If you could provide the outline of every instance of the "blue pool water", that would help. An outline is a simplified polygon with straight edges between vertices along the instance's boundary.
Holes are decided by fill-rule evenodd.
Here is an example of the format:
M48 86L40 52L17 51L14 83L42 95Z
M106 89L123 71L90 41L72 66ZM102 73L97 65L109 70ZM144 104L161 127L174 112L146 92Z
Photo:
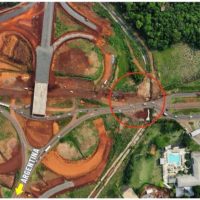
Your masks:
M179 166L181 163L181 158L180 154L176 153L168 153L167 158L169 164L173 164Z

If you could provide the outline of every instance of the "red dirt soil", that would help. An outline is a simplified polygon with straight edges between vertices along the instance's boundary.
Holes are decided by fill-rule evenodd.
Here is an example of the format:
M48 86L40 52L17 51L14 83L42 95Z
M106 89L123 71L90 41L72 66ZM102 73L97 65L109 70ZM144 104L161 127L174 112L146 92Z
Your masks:
M27 120L26 122L25 129L25 133L28 140L31 145L36 148L40 148L46 145L50 140L53 136L53 121L45 121Z
M81 31L89 33L94 34L94 31L91 29L85 26L81 23L72 17L62 8L60 4L56 3L55 6L55 14L56 18L58 17L62 23L68 26L75 26L77 25L81 26ZM53 41L57 40L55 32L56 24L54 20L54 36ZM71 30L67 31L63 34L65 34L69 32L73 31ZM79 31L75 29L76 30L72 30L75 31Z
M89 91L93 90L94 86L94 84L90 81L82 79L74 78L68 78L56 77L56 84L57 84L61 87L59 88L64 88L72 90L81 89L83 89L84 86L84 90Z
M57 54L56 52L57 56L55 54L55 66L54 70L57 71L63 72L67 74L71 74L80 75L84 74L85 68L86 70L89 66L89 63L88 58L82 50L77 48L73 48L71 49L67 49L66 51L58 53Z
M148 112L146 108L143 110L138 111L133 115L137 118L139 118L146 119L148 116Z
M99 27L98 35L99 34L100 34L104 36L110 36L112 33L112 29L110 25L109 21L105 20L100 17L94 12L92 10L93 3L86 3L80 2L82 3L76 3L68 2L69 5L77 12L84 16Z
M19 169L21 168L21 164L22 160L21 150L19 146L17 146L13 151L12 156L13 157L6 162L1 164L0 165L0 174L5 174L13 172L15 172Z
M6 30L8 31L9 30L15 31L22 34L23 35L29 40L34 47L36 47L40 42L41 31L43 14L43 3L36 3L35 5L26 12L11 19L4 22L1 22L0 32L2 32Z
M0 48L1 55L6 57L10 60L27 66L31 66L32 62L32 56L31 47L23 38L18 35L14 35L16 34L11 32L4 32L4 33L0 35L1 39L0 40L2 41L0 44L1 45Z
M55 151L50 151L41 162L48 168L54 172L61 175L66 177L68 179L73 179L78 178L87 174L94 170L103 162L105 153L107 152L107 146L108 148L111 142L111 139L107 137L105 130L105 129L102 125L103 121L100 121L103 119L99 119L94 122L97 127L99 131L99 139L100 137L99 145L96 151L92 156L87 159L76 161L70 161L66 160L59 156L59 154Z
M11 175L1 174L0 176L0 180L1 184L9 188L13 188L12 187L14 183L15 177L15 175Z
M30 144L31 145L36 148L40 148L46 145L53 136L53 121L42 121L32 120L28 120L21 115L15 113L18 121L22 127L25 133L25 135L27 139Z
M88 184L91 184L96 182L102 174L105 168L108 158L112 145L112 142L110 142L109 144L108 142L107 148L104 154L104 157L99 166L94 170L79 178L75 179L72 180L75 186L75 187L64 190L54 195L54 197L58 194L62 194L68 191L74 190L76 188L80 188L78 187L84 186Z
M104 73L103 76L101 80L102 83L104 83L104 82L109 80L111 76L113 71L112 68L112 55L110 54L106 54L108 53L104 54L104 67L105 65L104 69Z
M64 183L64 178L62 177L58 177L60 178L57 178L50 180L46 182L46 186L45 184L40 182L40 183L35 184L31 186L31 192L34 196L38 198L41 194L54 187L60 184Z

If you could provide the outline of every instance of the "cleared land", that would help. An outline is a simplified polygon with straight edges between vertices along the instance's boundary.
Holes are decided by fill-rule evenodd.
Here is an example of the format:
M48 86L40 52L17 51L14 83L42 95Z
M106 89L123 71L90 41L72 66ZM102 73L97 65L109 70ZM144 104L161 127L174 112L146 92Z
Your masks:
M199 90L200 82L199 83L200 75L200 67L199 69L200 61L200 51L192 49L187 45L182 43L180 44L175 45L168 49L163 51L154 51L153 54L156 68L157 68L160 78L161 81L166 90L170 90L178 88L182 91L193 91L191 90L197 91ZM192 85L187 85L190 84Z
M85 158L92 155L95 151L97 147L99 142L98 133L97 129L94 126L92 122L93 121L88 121L72 131L71 133L65 136L60 140L61 144L58 145L57 150L62 157L69 160L76 160L81 158ZM70 150L70 154L69 152Z
M0 35L0 61L4 62L10 65L6 67L8 69L4 69L5 67L6 66L2 66L1 65L0 70L13 70L13 67L21 71L27 72L31 70L32 70L32 64L33 60L32 51L30 46L25 40L18 36L13 34L4 33Z
M111 141L109 137L106 134L102 120L101 122L101 126L99 125L97 120L95 120L94 123L99 132L99 143L97 148L94 154L88 158L77 161L70 161L63 158L59 155L59 152L54 150L49 152L42 161L43 164L48 168L58 174L70 179L74 179L78 178L79 180L82 176L86 176L88 175L90 177L86 177L87 180L88 178L90 183L91 182L95 180L95 177L99 177L101 173L99 174L104 169L108 155L111 145ZM84 180L80 180L80 181L76 180L75 185L81 185L81 182L84 182ZM99 170L97 171L92 175L92 173L99 167L103 169ZM102 167L102 163L103 163L103 167ZM91 173L92 177L90 174Z
M94 80L98 79L102 75L103 71L103 55L98 47L95 46L95 44L87 40L83 39L76 39L63 44L58 50L54 56L54 60L55 66L53 66L53 70L54 70L56 75L64 76L68 75L82 77L88 78Z

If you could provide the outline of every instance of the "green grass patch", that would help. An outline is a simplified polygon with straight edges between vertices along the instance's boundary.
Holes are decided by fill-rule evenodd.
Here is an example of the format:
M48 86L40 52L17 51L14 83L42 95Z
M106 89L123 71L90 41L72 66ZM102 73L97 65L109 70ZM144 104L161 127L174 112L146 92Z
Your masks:
M159 158L161 157L161 153L160 149L162 149L169 144L174 145L179 145L180 138L184 131L178 123L174 121L170 120L161 120L155 124L147 129L146 130L143 137L141 142L137 144L124 171L124 175L123 180L124 184L127 184L134 188L137 193L143 185L148 184L152 184L163 187L162 178L162 169L159 163ZM158 151L157 149L156 155L152 156L149 153L149 149L152 144L156 144Z
M130 77L126 77L122 79L117 83L117 84L115 88L115 90L119 90L125 92L135 92L137 89L135 82Z
M189 109L181 109L179 110L171 109L171 113L177 115L185 115L198 114L199 113L200 115L200 108L191 108Z
M171 101L172 104L181 103L186 103L189 102L187 103L192 102L200 102L200 97L173 97Z
M66 113L64 112L52 112L52 116L62 115Z
M108 107L108 105L101 102L97 100L92 99L88 99L82 98L82 100L86 103L98 106L104 107ZM81 108L85 108L85 106L81 104L78 106Z
M57 121L58 124L61 129L68 125L71 121L72 119L72 117L68 117L64 118L60 120Z
M200 78L200 51L198 50L193 49L186 44L184 44L180 43L180 44L173 45L172 47L167 49L163 51L154 51L153 54L156 68L157 68L161 81L161 82L166 90L171 90L178 89L181 91L188 91L195 90L195 89L199 90L199 88L198 88L200 84L199 80ZM193 84L192 82L194 82L198 80L199 81ZM190 84L192 85L187 85ZM189 88L192 87L191 89Z
M54 33L56 38L58 38L62 35L68 32L75 31L82 31L83 29L84 28L80 25L73 22L68 18L66 23L65 20L63 23L63 20L61 20L60 16L56 16L55 30ZM61 11L60 15L62 16L63 14L66 19L68 17Z
M187 133L183 133L180 138L180 141L179 141L181 145L182 146L186 148L187 150L191 152L196 151L200 151L200 145L195 142Z
M88 121L81 124L76 128L71 131L71 132L60 139L61 144L62 143L66 142L72 144L79 152L82 156L84 158L89 156L93 154L95 151L98 145L99 139L97 130L93 123L93 120L88 120ZM89 141L93 138L93 142ZM87 138L90 137L90 140ZM84 147L87 146L87 148Z
M105 127L109 136L110 137L111 137L113 142L111 150L105 171L104 172L107 170L112 163L126 147L127 145L135 134L137 130L135 129L131 129L123 128L120 130L119 131L120 126L119 124L112 115L102 115L101 117L103 118ZM121 114L117 114L117 115L121 120L123 116Z
M111 53L113 53L116 57L116 65L118 68L118 72L117 77L120 77L128 72L132 72L137 71L137 69L135 65L133 64L132 59L130 54L129 49L126 43L125 39L126 37L122 29L121 30L121 26L112 19L108 12L97 3L93 6L93 10L100 16L109 19L109 20L111 23L114 34L111 36L107 38L106 38L108 43L111 48ZM125 81L126 80L122 80L118 87L122 86L123 89L123 84ZM133 43L132 41L131 45L135 45L134 41ZM137 80L136 81L138 84Z
M44 172L46 168L45 167L43 164L39 163L33 172L30 178L29 183L32 182L36 182L41 180L42 173Z
M67 135L61 138L60 141L62 143L66 142L71 144L78 150L82 157L85 157L81 151L80 149L80 145L76 137L75 137L71 134L67 134Z
M60 17L56 17L56 23L55 34L56 38L60 37L60 36L68 31L68 27L63 23L62 22L59 18Z
M60 102L50 105L50 106L54 107L65 108L71 108L73 106L73 102L70 100L67 100Z
M63 72L57 71L54 72L56 76L68 76L72 77L83 78L85 79L94 81L100 79L103 74L104 68L104 60L103 55L101 51L93 42L83 39L79 39L72 41L67 44L70 48L79 49L82 51L88 56L92 53L90 52L95 52L98 58L98 66L89 66L92 68L96 67L94 68L96 69L95 72L93 74L85 75L76 75L67 73L67 74Z
M66 192L67 193L56 195L56 198L87 198L88 196L95 186L95 184L91 184L84 186L80 188L75 188L74 190Z
M122 195L123 191L122 190L123 181L122 183L123 177L123 171L125 167L125 163L123 163L122 166L120 166L116 173L114 175L109 182L102 192L100 194L99 198L123 198Z
M178 87L178 91L183 92L196 92L200 91L200 80L198 80L188 83L183 84Z
M5 187L2 187L1 189L2 197L5 198L11 198L12 196L12 190Z
M10 121L8 121L1 113L0 116L0 140L3 140L11 137L16 136L16 132Z

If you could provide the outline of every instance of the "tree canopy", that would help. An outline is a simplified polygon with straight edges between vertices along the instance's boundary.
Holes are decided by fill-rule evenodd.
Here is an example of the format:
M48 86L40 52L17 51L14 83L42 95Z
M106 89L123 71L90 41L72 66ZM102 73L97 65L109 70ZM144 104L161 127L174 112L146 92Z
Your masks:
M3 8L6 7L10 7L14 6L18 4L18 2L0 2L0 8L3 7Z
M165 49L175 43L183 41L187 43L196 48L200 48L200 3L187 3L179 2L173 3L169 2L165 3L155 2L134 2L132 3L116 3L114 4L118 11L123 14L124 17L129 24L141 33L146 40L148 45L152 49L156 49L161 50Z

